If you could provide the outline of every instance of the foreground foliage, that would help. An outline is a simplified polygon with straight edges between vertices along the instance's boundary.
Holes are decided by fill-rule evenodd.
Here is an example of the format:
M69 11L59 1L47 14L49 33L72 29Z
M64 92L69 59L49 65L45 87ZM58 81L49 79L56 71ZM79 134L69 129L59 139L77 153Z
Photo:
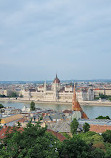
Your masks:
M111 136L111 131L107 131L101 135L98 134L94 132L89 131L84 133L85 132L78 134L73 134L73 137L68 136L65 134L68 137L62 142L61 142L54 136L50 133L47 132L47 127L43 128L40 125L40 121L34 125L29 122L26 128L25 127L23 131L17 131L17 128L19 128L19 126L13 129L12 133L7 132L6 136L7 137L2 140L1 139L0 150L0 158L111 158L111 144L109 140Z
M77 133L77 129L79 124L76 118L74 118L73 121L72 121L70 126L72 135Z
M73 138L69 138L71 139L66 140L62 143L60 148L57 150L59 150L59 154L60 158L66 158L64 157L69 158L74 158L72 157L77 158L87 158L89 150L89 148L87 144L82 140L78 137L80 136L74 135Z
M111 130L108 130L102 134L103 137L105 142L107 142L111 143Z
M0 105L0 109L3 108L5 107L1 104Z
M35 102L32 101L30 104L30 111L34 111L35 109Z
M23 129L25 130L21 132L19 131L14 131L14 129L12 133L7 133L7 137L3 140L3 144L0 147L1 147L0 154L1 155L0 158L46 158L57 157L58 152L55 152L57 140L52 134L46 132L46 126L45 128L41 128L39 124L37 123L35 126L29 123L27 127L27 128Z
M90 125L89 124L85 122L85 124L83 126L83 130L84 132L88 132L90 128Z

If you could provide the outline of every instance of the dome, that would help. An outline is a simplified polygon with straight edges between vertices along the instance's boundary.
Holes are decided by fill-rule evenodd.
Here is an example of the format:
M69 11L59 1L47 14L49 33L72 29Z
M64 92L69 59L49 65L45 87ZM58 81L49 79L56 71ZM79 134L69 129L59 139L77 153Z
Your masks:
M56 73L56 77L53 82L54 83L60 83L60 81L57 76L57 75Z

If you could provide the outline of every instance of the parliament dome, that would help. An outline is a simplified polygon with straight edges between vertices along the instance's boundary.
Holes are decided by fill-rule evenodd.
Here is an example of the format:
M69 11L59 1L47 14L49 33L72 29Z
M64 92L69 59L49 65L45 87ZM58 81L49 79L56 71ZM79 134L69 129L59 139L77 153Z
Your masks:
M60 81L58 77L57 78L57 74L56 73L56 77L53 82L54 83L60 83Z

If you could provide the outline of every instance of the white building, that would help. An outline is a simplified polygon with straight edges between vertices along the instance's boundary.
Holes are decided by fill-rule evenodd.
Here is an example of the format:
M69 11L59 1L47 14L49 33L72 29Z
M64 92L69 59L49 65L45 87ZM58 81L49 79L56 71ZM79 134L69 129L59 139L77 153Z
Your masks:
M58 79L57 74L51 86L47 85L46 82L42 85L38 86L36 90L30 89L28 91L24 90L21 91L22 96L23 94L24 99L40 101L54 101L59 102L57 101L62 102L72 102L73 90L73 86L71 85L61 86L60 80ZM79 101L92 100L94 99L94 94L92 89L80 89L76 91L77 93L77 98Z

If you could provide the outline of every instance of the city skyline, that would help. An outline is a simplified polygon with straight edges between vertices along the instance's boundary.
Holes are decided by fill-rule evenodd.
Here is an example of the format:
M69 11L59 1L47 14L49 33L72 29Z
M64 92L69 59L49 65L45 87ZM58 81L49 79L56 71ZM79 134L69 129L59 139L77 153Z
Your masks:
M111 43L110 45L111 37L111 0L90 0L81 1L73 0L52 0L45 0L41 1L37 0L17 1L12 0L8 1L5 0L3 1L0 0L0 74L0 81L21 81L19 80L28 81L51 80L55 77L56 72L61 80L80 80L103 79L111 79L110 69L111 65L110 58L111 60Z

